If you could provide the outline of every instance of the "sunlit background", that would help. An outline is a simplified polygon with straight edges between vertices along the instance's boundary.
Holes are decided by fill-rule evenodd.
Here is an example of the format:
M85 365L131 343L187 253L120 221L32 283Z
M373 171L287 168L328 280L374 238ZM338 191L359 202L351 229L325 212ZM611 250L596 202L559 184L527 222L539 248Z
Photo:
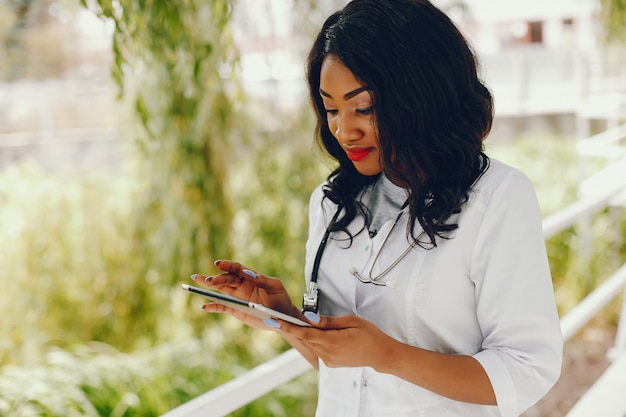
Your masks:
M288 349L277 336L243 328L234 320L209 316L198 310L202 300L178 289L194 273L211 273L214 259L231 257L285 281L296 303L300 302L309 192L325 178L331 165L313 145L313 124L304 77L304 61L312 38L326 17L346 1L226 0L165 2L49 0L0 0L0 367L0 416L159 416ZM480 60L482 76L495 96L496 116L486 153L522 169L534 182L545 218L607 186L605 170L623 163L626 110L626 37L614 28L621 11L602 0L441 0L433 2L449 14L472 44ZM565 314L626 260L624 196L616 192L600 211L546 239L560 313ZM607 365L606 352L615 340L621 305L618 297L567 344L563 378L545 400L524 416L562 416ZM313 416L316 396L315 376L312 371L258 399L231 415Z

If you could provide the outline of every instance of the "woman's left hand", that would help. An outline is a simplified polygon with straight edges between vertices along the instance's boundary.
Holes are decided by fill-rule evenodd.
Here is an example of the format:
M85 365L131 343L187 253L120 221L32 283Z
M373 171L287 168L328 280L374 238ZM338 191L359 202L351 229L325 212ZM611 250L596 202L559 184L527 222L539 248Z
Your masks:
M320 316L319 322L311 321L315 328L303 327L280 321L280 331L296 338L305 346L318 356L329 367L345 367L368 366L375 369L385 362L393 344L398 342L383 332L368 320L353 315L335 316Z
M446 397L460 401L492 405L496 405L496 398L490 381L482 365L473 356L463 355L452 355L427 350L405 344L386 334L369 321L352 315L334 317L330 316L319 316L319 323L313 315L306 316L314 327L303 327L280 321L280 331L294 338L324 362L329 368L367 366L379 372L393 375Z

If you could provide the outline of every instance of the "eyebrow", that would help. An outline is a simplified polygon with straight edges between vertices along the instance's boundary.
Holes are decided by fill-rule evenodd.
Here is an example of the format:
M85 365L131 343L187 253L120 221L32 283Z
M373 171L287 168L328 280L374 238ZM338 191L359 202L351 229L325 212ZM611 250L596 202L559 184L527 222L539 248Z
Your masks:
M367 86L362 86L343 95L344 100L348 100L354 97L364 91L368 91L371 89ZM331 95L320 88L319 90L319 94L328 98L329 98L333 99Z

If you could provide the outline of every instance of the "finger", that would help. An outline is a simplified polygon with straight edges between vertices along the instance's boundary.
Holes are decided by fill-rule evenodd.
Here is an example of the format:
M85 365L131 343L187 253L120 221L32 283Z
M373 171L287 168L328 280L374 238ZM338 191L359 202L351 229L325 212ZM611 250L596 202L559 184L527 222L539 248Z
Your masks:
M237 282L235 277L237 277L244 281L248 281L258 287L264 289L270 293L282 292L285 288L279 279L261 274L235 261L220 260L215 262L215 266L228 273L210 278L209 281L212 285L240 285L242 282Z
M317 345L323 345L326 341L327 331L324 329L320 329L313 327L300 326L280 320L276 320L280 325L278 328L282 333L287 334L299 340L304 344L310 347Z
M227 273L213 276L209 276L200 274L193 274L190 278L199 284L206 286L219 289L220 288L226 286L237 288L244 282L244 279L234 274Z
M250 269L239 263L234 261L224 260L219 260L214 262L214 265L219 269L223 271L243 278L247 277L252 278L256 278L256 273Z
M355 316L351 315L337 316L325 316L307 312L304 314L308 321L315 327L319 329L329 330L336 329L354 328L359 326L359 319Z
M253 327L280 332L281 321L269 318L265 319L260 319L260 318L248 315L242 312L217 303L209 303L201 305L201 309L210 313L218 313L229 314L245 323L246 324Z
M280 321L280 331L298 339L302 343L314 352L319 355L323 352L333 347L336 339L342 332L340 331L358 327L359 323L359 319L354 316L341 316L337 317L321 316L319 323L311 323L314 327L310 327L300 326L286 322Z
M214 277L208 277L207 282L211 281L212 285L228 285L239 286L243 282L252 279L256 280L259 274L252 270L237 262L224 260L219 260L214 263L216 267L227 273L225 274L217 275Z
M207 312L212 313L217 313L228 314L240 320L245 321L255 321L255 318L244 313L240 311L218 303L206 303L201 306L201 309Z
M199 284L203 285L207 285L211 278L212 277L201 274L192 274L190 277L193 281Z
M201 274L193 274L190 278L201 284L204 279L207 283L213 280L218 284L222 285L223 284L227 285L242 279L249 278L256 278L257 273L237 262L221 260L216 260L214 263L215 266L225 272L227 273L213 276ZM220 280L216 278L221 277Z
M207 312L214 313L233 313L236 311L233 309L231 309L223 305L216 303L207 303L201 305L201 309Z

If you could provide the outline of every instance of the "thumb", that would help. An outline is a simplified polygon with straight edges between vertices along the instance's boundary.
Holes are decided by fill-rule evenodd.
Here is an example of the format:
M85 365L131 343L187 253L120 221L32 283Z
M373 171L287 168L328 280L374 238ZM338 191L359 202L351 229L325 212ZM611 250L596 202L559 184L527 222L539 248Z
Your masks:
M316 328L325 329L342 329L354 327L357 327L358 323L358 318L352 315L336 316L320 316L314 313L308 313L308 312L304 314L306 318L313 323Z

